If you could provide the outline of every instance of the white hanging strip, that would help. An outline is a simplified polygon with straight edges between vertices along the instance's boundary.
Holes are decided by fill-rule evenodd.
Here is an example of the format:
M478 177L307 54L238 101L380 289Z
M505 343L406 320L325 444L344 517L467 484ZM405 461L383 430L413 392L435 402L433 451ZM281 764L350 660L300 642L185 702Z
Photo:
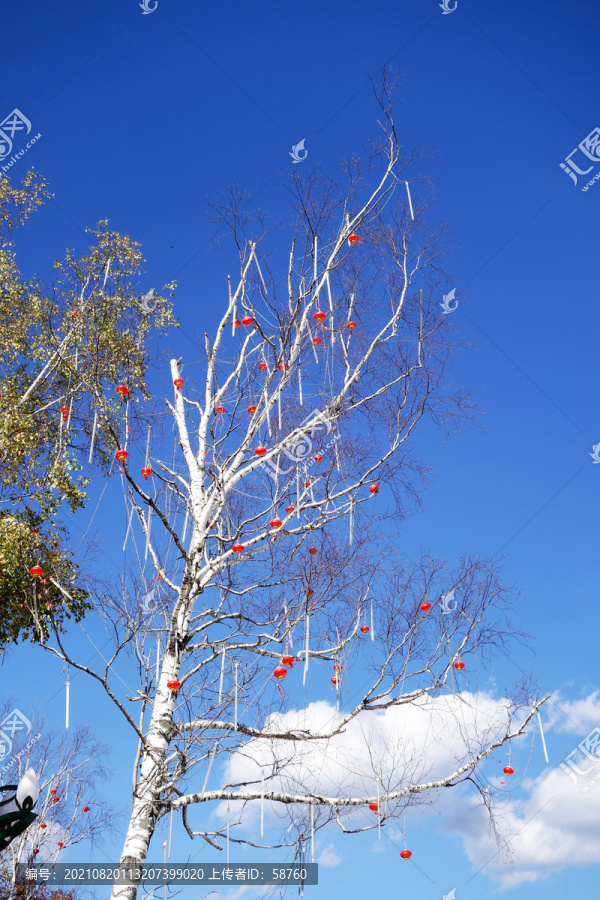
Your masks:
M68 732L69 726L70 702L70 689L69 670L67 666L66 696L66 712L65 727Z
M373 602L371 599L370 606L370 622L371 636L371 640L374 641L374 637L373 616Z
M204 796L206 789L209 777L212 767L219 744L218 740L213 749L209 762L202 791L202 796Z
M330 312L330 320L331 338L332 350L335 342L335 336L333 316L333 308L331 292L329 274L327 271L326 277L328 296Z
M150 530L151 522L152 508L150 507L148 511L148 519L146 529L146 545L145 550L144 565L147 560L150 538Z
M189 508L186 508L186 512L182 534L182 542L186 540L185 539L187 531L189 519Z
M270 410L270 405L267 400L266 409L266 413L268 432L268 438L272 437L271 436Z
M163 843L163 863L166 870L167 856L167 839ZM168 896L168 889L165 881L163 891L163 900L167 900Z
M70 424L72 411L73 403L73 398L72 396L69 406L69 411L67 420L65 428L69 429L70 428Z
M281 391L279 390L277 395L278 411L278 423L279 431L283 430L282 429L282 425L281 402Z
M381 816L379 815L380 799L379 778L376 779L377 787L377 798L378 820L378 839L381 840L381 831L380 827L381 821Z
M160 638L161 637L157 636L157 640L156 663L156 674L155 679L158 686L159 678L160 654Z
M90 449L89 458L88 460L91 465L92 462L93 453L94 449L95 437L97 425L97 411L95 411L94 418L92 433Z
M538 708L537 712L538 720L543 747L546 763L549 764L549 760L547 750L541 718L540 713Z
M412 221L414 221L414 214L411 197L408 180L405 182L407 191Z
M265 294L266 296L267 292L266 285L264 280L260 266L257 257L256 253L254 253L254 258L261 280Z
M260 831L261 837L263 837L264 831L264 767L261 770L261 801L260 824Z
M307 319L306 325L309 337L314 356L317 363L317 365L319 361L318 356L315 345L313 342L313 338L312 333Z
M311 862L315 863L314 862L314 852L315 848L314 843L315 845L314 834L314 804L310 803L310 817L311 839Z
M237 730L238 718L238 669L239 663L237 662L235 663L234 686L234 725Z
M301 372L299 368L298 370L298 374L299 394L299 400L300 406L303 406L303 402L302 387Z
M353 517L353 498L350 498L349 519L349 543L351 547L353 540L353 524L354 526Z
M218 699L219 705L222 701L223 683L224 676L225 656L226 655L225 650L222 651L221 666L220 678L219 685L219 695Z
M316 284L317 278L317 237L315 234L314 239L314 266L313 277Z
M306 640L305 659L305 663L303 675L303 685L307 684L306 683L306 678L308 670L309 650L309 615L307 612L306 617Z
M170 859L171 853L172 832L173 818L173 811L171 808L170 817L169 831L168 846L168 859Z
M296 471L296 484L297 496L296 507L297 517L299 521L301 519L300 510L300 489L299 470L297 466Z
M148 467L149 463L149 451L150 441L151 427L150 425L148 426L147 439L145 458L145 466Z
M109 258L106 266L104 278L103 287L102 289L104 290L108 276L110 269L111 262L111 258Z

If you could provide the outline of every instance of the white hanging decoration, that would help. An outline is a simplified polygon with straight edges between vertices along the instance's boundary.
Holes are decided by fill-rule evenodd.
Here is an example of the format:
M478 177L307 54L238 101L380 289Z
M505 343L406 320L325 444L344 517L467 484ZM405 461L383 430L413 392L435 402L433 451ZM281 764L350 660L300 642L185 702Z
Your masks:
M318 364L319 360L315 345L313 341L313 336L307 319L306 325L309 337L315 360Z
M168 845L168 859L170 859L171 855L172 830L173 820L173 809L171 809L170 816L169 832Z
M237 662L235 663L234 684L234 726L237 731L238 717L238 669L239 663Z
M314 862L315 840L314 815L314 804L310 803L310 817L311 839L311 862L315 863Z
M377 787L377 808L379 814L380 801L380 797L379 778L376 779ZM381 830L380 826L381 822L381 817L378 813L378 839L381 840Z
M405 182L407 191L409 204L410 208L411 218L413 222L414 220L414 214L409 185L408 181Z
M226 654L224 649L221 655L221 667L219 685L219 695L218 699L219 705L222 701L223 683L224 676L225 656Z
M92 432L90 449L88 462L89 461L90 465L92 462L95 440L96 431L97 425L97 410L94 414L94 419Z
M160 637L157 636L156 664L156 674L155 678L157 685L159 681L160 652Z
M299 469L297 466L296 471L296 488L297 496L296 505L297 517L299 521L301 519L300 510L300 482Z
M265 785L264 778L264 767L261 770L261 800L260 823L260 831L261 837L263 837L264 831L264 789Z
M306 618L306 639L305 658L305 662L303 676L303 685L307 684L306 683L306 677L308 672L309 652L309 615L307 611Z
M353 509L354 505L353 498L350 498L349 515L349 543L351 547L353 540L353 534L354 518Z
M298 374L299 396L299 402L300 406L304 406L303 405L302 384L301 373L300 369L298 369Z
M69 726L70 704L70 685L69 672L69 668L67 665L66 695L66 708L65 727L68 732Z
M537 713L540 732L546 763L549 764L549 760L547 750L544 734L541 717L540 713L538 708Z
M204 796L212 767L216 753L220 742L217 742L214 747L212 753L210 757L206 775L202 791L202 796Z
M278 423L279 431L283 430L282 429L282 425L281 402L281 391L279 390L277 394L278 412Z
M272 437L271 436L270 410L270 405L267 401L266 408L267 427L268 429L268 438Z
M328 297L330 312L331 341L332 347L333 349L335 341L335 335L333 317L333 307L330 284L329 272L326 273L326 278Z
M148 511L148 518L146 528L146 541L144 562L145 564L147 559L150 540L150 532L151 522L152 508L150 507Z
M371 637L371 641L374 641L374 637L373 616L373 602L371 599L370 604L370 625Z
M189 519L189 508L186 508L186 512L183 529L182 534L182 542L186 540L185 539L187 531Z
M102 289L104 290L108 276L110 269L111 262L111 258L109 258L105 269L104 280Z
M150 425L148 426L147 437L146 449L145 456L145 466L148 467L149 465L149 453L150 441L151 427Z
M317 278L317 237L315 234L314 239L314 260L313 279L316 284Z

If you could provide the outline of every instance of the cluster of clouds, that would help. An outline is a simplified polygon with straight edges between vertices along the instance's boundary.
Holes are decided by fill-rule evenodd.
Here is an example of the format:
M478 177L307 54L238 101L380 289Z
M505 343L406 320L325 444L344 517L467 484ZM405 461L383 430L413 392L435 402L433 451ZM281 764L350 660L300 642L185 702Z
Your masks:
M525 735L518 739L512 763L516 771L509 781L501 772L507 761L505 748L496 751L483 767L479 783L493 795L494 829L490 827L490 815L471 785L436 793L434 811L442 832L459 838L475 872L484 869L503 889L538 880L568 865L584 866L600 862L600 730L596 757L594 736L586 743L584 738L600 725L600 694L596 692L572 702L556 694L543 707L544 728L551 764L545 765L536 718L531 722ZM231 759L229 775L223 771L223 783L260 785L263 771L266 791L313 792L322 796L377 797L409 783L417 784L447 777L466 761L504 733L508 722L515 731L525 717L506 699L483 692L463 692L418 701L414 703L358 716L333 738L308 742L254 740ZM309 729L314 734L329 734L341 718L334 705L320 700L303 709L272 715L265 724L270 731ZM319 864L333 867L342 861L337 843L320 843ZM373 815L363 806L352 809L346 828L373 825ZM281 808L264 803L265 838L272 827L282 828ZM246 806L243 828L256 832L260 816L259 801ZM288 812L292 825L306 821L306 808L290 807ZM576 750L577 769L569 768L564 759L581 744L589 751ZM213 813L220 819L226 810L223 803ZM426 805L420 813L431 815ZM558 735L572 735L572 742ZM431 795L422 795L427 804Z

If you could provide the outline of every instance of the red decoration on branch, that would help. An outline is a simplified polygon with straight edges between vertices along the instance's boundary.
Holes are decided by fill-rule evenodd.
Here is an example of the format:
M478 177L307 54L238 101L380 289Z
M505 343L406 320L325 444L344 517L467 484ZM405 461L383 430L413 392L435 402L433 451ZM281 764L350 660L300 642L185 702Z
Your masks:
M278 518L276 518L272 520L271 519L270 524L271 528L277 529L282 526L282 521Z
M339 673L340 672L343 670L343 665L339 664L335 664L334 667L334 671Z
M257 407L254 405L250 405L247 409L248 413L250 414L254 414L256 411Z
M90 807L88 806L84 806L83 811L89 813L90 811Z
M504 774L509 775L510 775L514 774L514 769L510 766L505 766L503 770Z
M295 511L295 507L291 505L285 508L286 513L290 514L291 513Z
M294 667L294 663L295 661L293 656L288 655L284 655L282 658L282 665L292 668Z
M379 490L379 484L375 483L371 485L369 489L372 494L378 494Z
M431 608L431 603L427 602L423 602L420 606L421 611L428 612Z
M182 378L177 378L173 381L174 385L177 389L181 388L184 382Z
M464 662L460 661L456 661L455 663L454 661L454 668L458 670L462 670L466 667L465 666Z
M337 685L341 683L341 679L340 679L335 676L331 678L332 685Z
M290 367L289 364L285 363L281 363L277 366L280 371L289 370Z
M322 456L318 454L317 454L313 457L314 459L314 461L318 463L322 462Z
M320 337L316 336L312 338L312 343L317 346L321 344L322 342Z
M220 405L220 406L215 407L215 413L219 415L220 415L226 412L225 407Z
M122 461L126 460L128 457L128 453L125 449L120 449L116 451L115 456L117 460Z
M363 634L367 634L370 630L369 626L365 625L360 626L360 630Z
M314 547L310 547L308 552L312 555L316 555L318 553L318 549Z
M236 328L238 328L241 324L240 320L236 319L234 320L232 320L231 324Z
M177 691L181 687L181 683L178 679L174 679L167 682L167 687L172 691Z
M118 394L122 397L128 396L129 390L127 386L123 384L118 384L115 389Z
M357 327L357 323L353 321L349 321L346 326L350 331L352 331Z
M412 856L412 852L406 849L400 852L400 857L407 860L408 859Z
M242 320L242 324L246 326L249 326L253 324L254 320L253 318L249 316L245 316Z
M234 544L231 549L235 553L242 553L244 549L244 546L240 544Z
M265 455L266 451L266 448L261 446L261 447L256 448L254 451L257 456L261 456Z
M267 363L265 362L260 362L258 365L259 369L261 372L267 369Z
M141 470L141 474L142 474L145 480L147 480L152 474L152 469L149 467L143 467Z
M376 802L370 802L368 806L369 810L376 813L379 811L379 804Z
M61 406L60 409L62 416L63 422L64 422L68 421L69 415L69 407L67 406Z
M321 311L317 311L314 315L314 320L318 322L322 322L326 318L326 314L325 313Z
M274 677L278 679L279 680L281 680L285 678L287 674L287 669L281 666L276 668L273 673Z
M359 236L355 233L353 233L349 235L348 239L348 243L351 245L358 243L362 243L362 241Z

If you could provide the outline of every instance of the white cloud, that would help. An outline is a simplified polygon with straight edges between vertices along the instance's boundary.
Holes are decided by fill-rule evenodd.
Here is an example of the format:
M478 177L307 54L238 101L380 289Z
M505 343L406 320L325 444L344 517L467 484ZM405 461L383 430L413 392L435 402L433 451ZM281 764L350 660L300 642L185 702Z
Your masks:
M549 721L549 728L559 732L583 735L600 724L600 691L594 691L587 696L578 700L570 701L564 698L557 691L544 706L545 714Z
M332 843L330 843L324 847L318 857L317 862L320 865L330 868L334 868L340 864L343 860L343 858L337 854Z

